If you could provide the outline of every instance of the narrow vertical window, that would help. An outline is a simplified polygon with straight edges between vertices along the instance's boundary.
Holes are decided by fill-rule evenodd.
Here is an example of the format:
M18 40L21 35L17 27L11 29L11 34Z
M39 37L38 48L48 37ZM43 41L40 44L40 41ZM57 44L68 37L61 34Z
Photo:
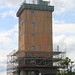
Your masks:
M31 49L34 50L35 50L35 46L31 46Z
M34 16L34 11L31 11L31 15Z
M35 38L35 35L33 34L30 36L33 38Z
M30 24L32 25L33 28L35 25L35 23Z

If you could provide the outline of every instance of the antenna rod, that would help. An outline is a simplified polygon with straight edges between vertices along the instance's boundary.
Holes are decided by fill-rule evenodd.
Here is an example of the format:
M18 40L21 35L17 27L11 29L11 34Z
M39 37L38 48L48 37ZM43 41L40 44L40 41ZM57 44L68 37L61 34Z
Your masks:
M26 0L24 0L24 3L26 3Z
M33 4L36 2L33 0Z
M48 4L50 5L50 0L49 0Z
M65 45L65 58L66 56L66 43Z
M59 53L59 45L57 45L57 50Z

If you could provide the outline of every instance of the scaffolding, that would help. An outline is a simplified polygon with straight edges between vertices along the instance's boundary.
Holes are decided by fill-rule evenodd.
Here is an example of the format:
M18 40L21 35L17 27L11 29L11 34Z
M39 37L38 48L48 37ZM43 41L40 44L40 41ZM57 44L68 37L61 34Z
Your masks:
M8 58L7 63L7 75L18 75L19 69L21 68L28 67L26 68L31 67L36 67L40 68L40 67L44 68L49 67L49 68L54 67L59 68L59 61L60 61L65 58L65 52L61 52L57 51L53 52L54 51L32 51L28 50L30 51L26 50L19 50L16 52L14 51L7 56L7 60Z

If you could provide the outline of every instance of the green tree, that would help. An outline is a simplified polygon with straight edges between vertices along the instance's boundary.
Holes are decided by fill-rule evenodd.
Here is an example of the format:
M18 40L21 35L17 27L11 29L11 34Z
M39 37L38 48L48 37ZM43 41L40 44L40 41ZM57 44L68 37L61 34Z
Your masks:
M62 61L60 61L60 67L62 67L59 69L60 71L57 73L57 75L72 75L72 68L75 66L73 65L74 63L73 61L72 62L70 58L66 57L65 59L62 60ZM61 69L61 70L60 69Z
M60 71L59 73L58 71L56 75L61 75Z

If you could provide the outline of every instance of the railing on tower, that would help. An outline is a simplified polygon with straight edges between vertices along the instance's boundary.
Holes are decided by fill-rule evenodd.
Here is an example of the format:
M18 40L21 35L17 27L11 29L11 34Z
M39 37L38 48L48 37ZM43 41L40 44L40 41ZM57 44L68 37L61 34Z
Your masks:
M49 1L37 0L25 0L21 5L21 6L17 14L17 18L19 16L24 9L33 10L48 11L53 12L54 10L54 6L51 6L50 4L50 0Z

